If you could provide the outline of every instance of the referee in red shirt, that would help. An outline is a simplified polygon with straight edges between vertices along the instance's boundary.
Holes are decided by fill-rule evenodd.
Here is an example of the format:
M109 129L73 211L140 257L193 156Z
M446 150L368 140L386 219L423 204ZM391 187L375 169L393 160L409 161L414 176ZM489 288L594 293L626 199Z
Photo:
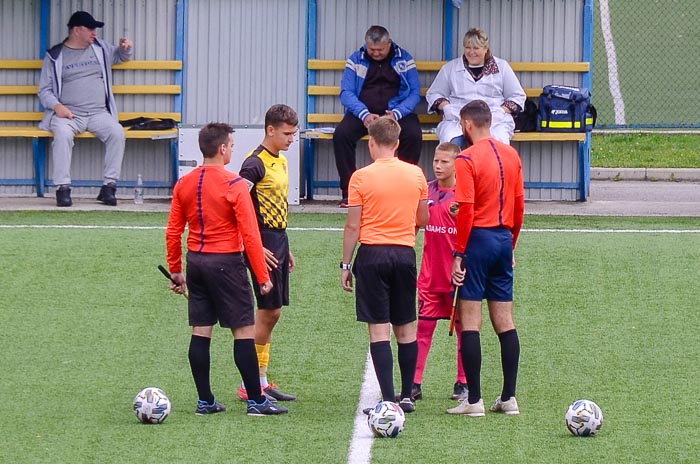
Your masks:
M210 345L214 325L218 322L222 327L231 329L234 339L233 351L234 361L248 389L247 415L274 415L288 412L286 408L276 405L262 395L254 339L255 333L253 295L243 255L245 250L262 293L269 293L272 287L266 264L256 216L246 183L243 178L225 169L225 165L230 162L234 144L232 126L220 123L210 123L200 130L199 145L204 157L203 165L180 179L174 188L171 208L166 233L167 259L173 282L170 289L181 294L189 287L188 316L192 331L188 355L194 381L199 398L195 414L202 415L224 412L226 407L215 400L210 384ZM187 278L182 273L182 235L187 224L189 231L187 241Z
M482 326L482 300L487 299L490 319L500 341L503 376L502 392L490 410L511 415L520 414L515 394L520 348L518 335L513 320L513 253L523 221L524 209L524 186L520 156L515 149L494 139L490 134L491 112L485 101L475 100L464 106L459 114L464 135L473 144L458 156L455 164L457 181L456 188L456 201L460 204L457 219L457 240L453 265L453 282L459 286L459 310L461 326L461 354L469 388L468 397L456 407L448 409L447 413L474 416L485 416L485 411L480 387L481 355L480 331Z

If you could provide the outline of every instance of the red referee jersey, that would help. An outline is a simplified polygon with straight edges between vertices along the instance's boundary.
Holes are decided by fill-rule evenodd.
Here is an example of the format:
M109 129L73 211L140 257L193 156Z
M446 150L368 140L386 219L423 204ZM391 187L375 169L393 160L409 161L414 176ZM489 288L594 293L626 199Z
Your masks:
M459 154L455 162L455 167L457 180L456 191L456 202L461 203L474 203L474 215L473 226L485 228L503 226L512 230L516 224L515 211L515 201L517 197L524 196L524 184L520 157L515 149L492 138L481 140Z
M261 284L270 280L265 260L256 216L247 184L243 178L225 169L224 165L202 165L179 180L174 189L172 203L166 233L167 259L171 272L182 272L182 248L181 239L185 226L188 225L187 250L204 253L228 253L241 252L245 249L257 280Z

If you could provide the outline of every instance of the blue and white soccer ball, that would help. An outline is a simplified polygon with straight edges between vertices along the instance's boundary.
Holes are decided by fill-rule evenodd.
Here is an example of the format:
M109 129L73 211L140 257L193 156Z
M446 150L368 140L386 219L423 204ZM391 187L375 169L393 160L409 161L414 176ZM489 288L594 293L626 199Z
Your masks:
M405 418L404 412L397 403L387 401L381 401L369 412L368 419L368 425L373 434L377 437L382 438L394 438L398 436L403 429Z
M594 402L589 400L582 399L574 402L569 406L565 416L565 422L568 429L574 436L593 436L599 432L603 423L603 413L599 406Z
M140 391L134 399L133 408L136 416L139 421L145 424L158 424L162 422L169 416L171 409L171 402L163 390L155 387L149 387Z

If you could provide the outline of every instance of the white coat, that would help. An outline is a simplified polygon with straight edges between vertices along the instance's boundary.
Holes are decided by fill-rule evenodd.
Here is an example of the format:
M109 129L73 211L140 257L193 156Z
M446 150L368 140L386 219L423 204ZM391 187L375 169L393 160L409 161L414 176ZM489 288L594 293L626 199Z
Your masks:
M444 109L443 120L438 124L437 131L440 142L447 142L456 137L463 135L459 120L459 112L464 105L476 99L485 101L490 107L492 114L491 134L496 139L504 143L509 144L514 132L515 125L512 115L506 112L501 106L506 100L513 101L523 108L526 97L524 90L509 64L505 60L494 57L499 70L499 73L483 75L477 82L465 68L462 57L450 61L442 67L426 94L429 109L438 98L446 98L450 103Z

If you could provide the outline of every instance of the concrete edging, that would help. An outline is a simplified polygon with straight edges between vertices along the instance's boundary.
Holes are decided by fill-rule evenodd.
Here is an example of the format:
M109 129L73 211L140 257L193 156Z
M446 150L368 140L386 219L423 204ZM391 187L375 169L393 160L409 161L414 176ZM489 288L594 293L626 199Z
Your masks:
M621 181L625 180L640 181L681 181L700 182L700 169L686 168L607 168L591 167L591 180L612 180Z

